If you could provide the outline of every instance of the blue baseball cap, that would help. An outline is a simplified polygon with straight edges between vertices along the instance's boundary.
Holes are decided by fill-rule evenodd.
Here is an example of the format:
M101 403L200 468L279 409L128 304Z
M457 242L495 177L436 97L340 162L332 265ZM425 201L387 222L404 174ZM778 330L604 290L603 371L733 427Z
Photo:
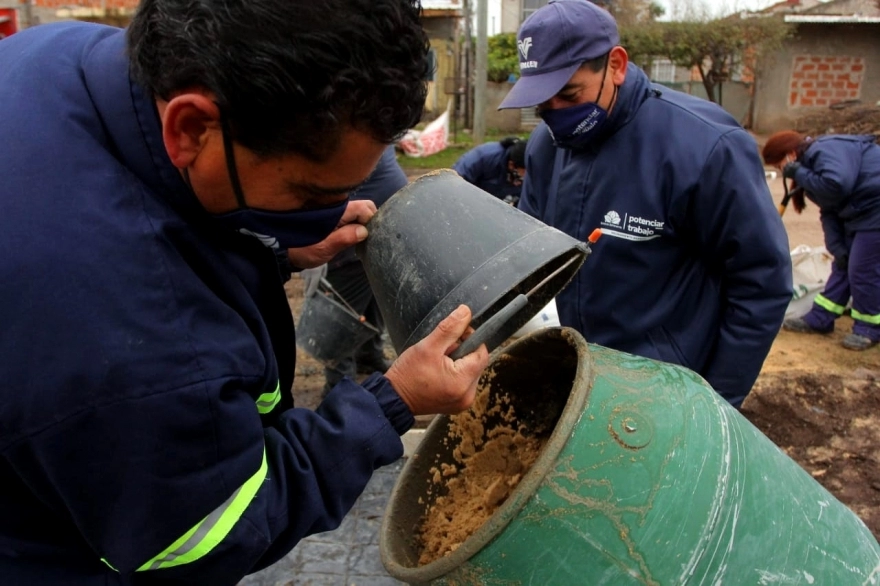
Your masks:
M537 10L524 21L517 35L521 76L500 105L499 109L524 108L538 105L553 97L569 80L582 63L603 56L620 43L619 32L615 21L609 12L587 0L551 0L547 5Z

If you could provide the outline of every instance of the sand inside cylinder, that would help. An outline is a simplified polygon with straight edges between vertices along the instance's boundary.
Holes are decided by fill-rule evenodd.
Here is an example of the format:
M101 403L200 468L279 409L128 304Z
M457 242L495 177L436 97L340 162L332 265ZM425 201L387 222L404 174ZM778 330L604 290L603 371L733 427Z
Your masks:
M539 455L552 430L548 425L533 425L529 428L520 423L508 395L492 393L491 384L483 384L479 389L474 404L470 410L451 417L446 441L454 445L453 455L454 463L444 463L432 469L433 477L427 495L438 495L426 512L416 536L421 549L419 564L424 565L451 553L481 526L506 500Z

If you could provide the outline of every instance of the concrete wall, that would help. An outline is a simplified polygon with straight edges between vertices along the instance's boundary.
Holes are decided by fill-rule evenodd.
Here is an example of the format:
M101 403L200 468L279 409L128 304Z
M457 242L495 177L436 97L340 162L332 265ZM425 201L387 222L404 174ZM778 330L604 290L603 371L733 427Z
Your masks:
M855 99L871 106L880 100L880 24L799 24L797 38L790 41L763 64L757 77L754 118L754 130L765 133L792 127L795 121L804 115L838 102Z
M520 25L520 21L522 13L522 0L498 0L501 5L501 14L500 33L516 33Z
M497 108L512 86L512 84L505 82L488 82L486 97L487 106L485 114L486 128L493 129L497 129L515 133L521 131L521 111L518 109L507 109L499 111Z

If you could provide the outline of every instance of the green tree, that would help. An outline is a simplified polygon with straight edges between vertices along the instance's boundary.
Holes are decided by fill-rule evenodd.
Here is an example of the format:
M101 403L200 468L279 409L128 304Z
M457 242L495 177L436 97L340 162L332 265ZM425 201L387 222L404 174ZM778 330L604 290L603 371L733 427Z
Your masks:
M502 33L488 38L488 55L487 76L489 81L501 82L506 81L511 73L519 75L519 65L516 33Z
M732 73L742 67L756 74L756 65L766 56L780 47L786 38L793 34L795 28L777 17L749 18L730 17L707 21L651 22L627 27L621 31L623 43L635 63L644 66L654 58L667 58L677 65L698 70L707 95L711 101L717 102L717 89L720 84L730 79Z

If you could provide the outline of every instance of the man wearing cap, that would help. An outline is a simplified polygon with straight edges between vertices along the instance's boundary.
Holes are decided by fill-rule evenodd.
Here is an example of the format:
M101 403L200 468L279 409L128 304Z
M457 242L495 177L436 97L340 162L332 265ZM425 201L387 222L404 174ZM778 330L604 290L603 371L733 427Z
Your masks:
M500 108L535 107L543 121L532 134L525 157L528 170L519 208L583 241L598 226L604 235L593 247L590 263L557 298L561 323L579 330L590 342L687 367L702 375L717 392L737 408L753 386L792 297L790 258L786 233L769 194L755 141L719 106L651 83L643 71L629 63L611 14L585 0L553 0L525 20L518 34L521 75Z

